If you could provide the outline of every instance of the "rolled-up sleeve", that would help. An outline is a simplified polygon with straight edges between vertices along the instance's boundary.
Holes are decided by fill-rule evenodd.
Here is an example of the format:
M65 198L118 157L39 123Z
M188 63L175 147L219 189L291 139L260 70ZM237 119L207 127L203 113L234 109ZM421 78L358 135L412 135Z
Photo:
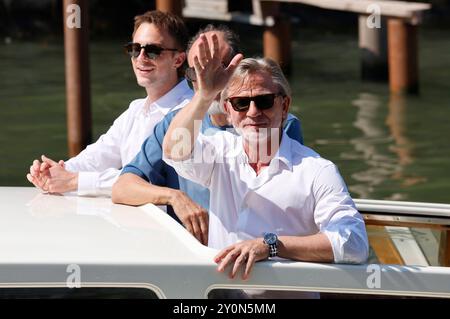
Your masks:
M143 144L141 150L132 161L125 166L122 170L121 174L130 173L138 176L146 181L155 185L166 185L165 177L163 173L163 164L161 156L161 149L155 141L154 135L151 135Z
M365 263L368 257L368 242L365 224L361 215L357 210L344 182L337 169L334 164L329 164L321 169L318 173L313 184L313 189L316 202L314 212L314 219L321 232L327 236L330 241L333 251L335 263Z
M120 146L122 139L122 131L129 118L130 111L128 109L118 117L108 131L104 134L94 143L89 145L78 155L66 161L65 168L69 171L79 173L77 191L79 196L94 195L111 195L112 186L119 176L122 165Z

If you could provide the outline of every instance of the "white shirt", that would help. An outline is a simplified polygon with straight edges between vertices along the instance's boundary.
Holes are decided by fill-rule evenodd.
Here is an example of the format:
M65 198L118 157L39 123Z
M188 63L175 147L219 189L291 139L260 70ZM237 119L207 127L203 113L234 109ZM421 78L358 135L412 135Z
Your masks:
M139 151L142 144L149 135L153 133L154 128L163 118L169 112L183 107L188 104L193 95L193 91L189 87L185 79L179 83L171 90L159 99L149 105L146 105L146 99L138 99L131 102L129 108L116 119L108 131L104 134L94 143L88 146L82 152L65 163L67 170L79 173L78 178L78 195L111 195L112 186L120 174L121 169L133 159Z
M263 237L264 232L273 232L278 235L297 236L313 235L319 232L325 234L330 241L333 250L335 262L361 263L366 261L368 253L368 241L364 221L357 210L335 165L331 162L322 158L314 151L293 140L283 133L281 145L268 167L264 168L258 176L250 165L243 148L242 137L226 132L219 132L212 136L199 135L194 148L192 158L184 161L175 161L164 158L167 163L175 168L178 174L210 189L209 235L208 244L211 248L222 249L241 240Z

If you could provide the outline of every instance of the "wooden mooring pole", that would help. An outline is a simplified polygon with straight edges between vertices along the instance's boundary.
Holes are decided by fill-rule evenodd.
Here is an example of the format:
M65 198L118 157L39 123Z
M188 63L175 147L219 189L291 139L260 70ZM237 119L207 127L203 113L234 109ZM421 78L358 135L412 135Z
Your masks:
M446 229L448 230L445 230L441 231L441 235L439 249L439 265L441 266L450 267L450 230Z
M68 151L70 158L76 155L80 152L91 142L92 134L92 127L90 98L88 39L89 32L88 25L88 1L84 0L64 0L63 5L63 12L65 61L66 99L67 111Z
M291 53L291 26L289 17L284 17L280 12L279 3L271 2L261 2L261 8L264 16L273 16L275 21L274 26L265 26L263 37L263 43L264 57L270 58L279 63L285 74L291 74L291 60L292 62Z
M388 79L387 41L387 28L385 19L380 19L380 27L367 26L367 22L369 17L368 15L359 15L359 29L358 27L359 35L359 46L361 58L361 77L363 80L376 81L387 81Z
M389 71L389 80L391 93L418 93L418 53L417 30L417 26L411 24L401 19L391 18L388 21L388 49Z
M180 0L156 0L156 9L161 11L164 12L169 12L177 15L180 16L182 15L182 4Z

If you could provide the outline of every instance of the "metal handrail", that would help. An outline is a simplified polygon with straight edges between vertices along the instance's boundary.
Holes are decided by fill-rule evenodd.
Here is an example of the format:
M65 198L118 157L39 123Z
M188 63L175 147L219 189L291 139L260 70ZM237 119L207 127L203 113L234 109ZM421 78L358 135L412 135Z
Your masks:
M398 225L417 226L417 227L446 228L450 227L450 204L440 204L417 202L394 201L354 199L357 208L361 213L368 224Z

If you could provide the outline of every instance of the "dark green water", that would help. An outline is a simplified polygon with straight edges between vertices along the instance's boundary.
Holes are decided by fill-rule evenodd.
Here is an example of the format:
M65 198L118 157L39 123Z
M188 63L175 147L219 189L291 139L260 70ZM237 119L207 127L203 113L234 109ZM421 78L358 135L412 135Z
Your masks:
M308 30L297 33L293 44L294 58L294 70L291 82L294 93L292 112L301 117L306 144L337 164L355 198L390 199L450 203L450 38L446 32L421 29L420 34L420 95L399 99L390 98L387 84L362 83L359 76L359 54L356 34L325 33ZM0 44L0 159L0 185L29 185L25 176L33 159L44 153L55 159L66 159L65 95L63 50L62 43L20 43L14 42L8 45ZM136 85L129 61L121 52L121 41L91 42L91 66L92 106L95 138L105 131L117 116L126 109L132 99L144 96L144 91ZM254 50L262 45L255 37L243 38L243 43Z

